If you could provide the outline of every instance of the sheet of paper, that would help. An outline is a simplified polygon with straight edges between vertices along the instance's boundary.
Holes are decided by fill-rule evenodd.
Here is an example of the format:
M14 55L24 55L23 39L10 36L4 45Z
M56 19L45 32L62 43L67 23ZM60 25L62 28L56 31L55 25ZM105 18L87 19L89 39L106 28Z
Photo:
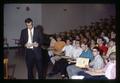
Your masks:
M85 68L87 64L88 66L89 62L89 58L77 58L76 62L76 66L81 68Z

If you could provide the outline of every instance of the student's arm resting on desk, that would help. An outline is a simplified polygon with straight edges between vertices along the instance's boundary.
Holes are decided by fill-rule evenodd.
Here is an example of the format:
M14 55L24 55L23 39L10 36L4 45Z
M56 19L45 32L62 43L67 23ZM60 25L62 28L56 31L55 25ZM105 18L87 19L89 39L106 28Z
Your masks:
M104 75L105 73L104 74L104 69L103 68L101 69L97 69L91 68L90 70L86 71L85 72L93 76L95 76Z
M76 63L76 60L74 60L68 59L67 62L68 60L68 64L75 63Z

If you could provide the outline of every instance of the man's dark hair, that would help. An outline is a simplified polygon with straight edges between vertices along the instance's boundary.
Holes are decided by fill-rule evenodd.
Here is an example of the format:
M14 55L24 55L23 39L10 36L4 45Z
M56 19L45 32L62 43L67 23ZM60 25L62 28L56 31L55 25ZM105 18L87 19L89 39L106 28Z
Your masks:
M99 48L95 46L93 49L95 49L100 52L100 49Z
M28 23L33 22L31 18L27 18L26 20L25 18L25 23Z
M100 49L96 46L92 49L96 49L100 54L101 56L102 54L102 53Z
M100 38L103 42L103 44L106 44L106 40L102 37L98 37L99 40Z

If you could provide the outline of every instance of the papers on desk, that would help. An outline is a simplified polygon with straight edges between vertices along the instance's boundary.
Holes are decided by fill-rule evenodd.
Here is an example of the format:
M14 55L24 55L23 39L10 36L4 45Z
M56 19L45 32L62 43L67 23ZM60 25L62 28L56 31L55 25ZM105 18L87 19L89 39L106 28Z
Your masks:
M76 66L81 68L85 68L87 64L88 66L89 62L89 58L85 58L79 57L81 58L77 58L76 61Z

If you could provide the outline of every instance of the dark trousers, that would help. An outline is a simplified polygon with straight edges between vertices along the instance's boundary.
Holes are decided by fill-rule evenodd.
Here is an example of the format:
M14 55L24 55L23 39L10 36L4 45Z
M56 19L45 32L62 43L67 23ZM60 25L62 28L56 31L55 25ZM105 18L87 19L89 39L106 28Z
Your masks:
M67 77L67 73L66 69L68 65L70 65L72 64L68 64L68 63L67 59L62 59L64 58L60 59L58 62L57 60L54 66L52 71L57 73L60 72L62 76L63 75L66 75Z
M77 74L80 75L81 75L85 76L84 80L108 80L104 75L98 76L92 76L88 74L83 71L81 71Z
M46 79L47 72L49 59L48 51L46 49L42 49L42 79Z
M34 50L30 49L27 49L26 52L26 58L25 56L27 68L28 74L28 79L34 79L33 71L34 67L35 66L38 73L38 78L41 79L42 77L42 62L41 55L35 53Z
M61 59L57 61L56 61L54 66L53 67L52 71L55 73L60 73L58 72L64 73L65 71L64 72L65 68L67 62L65 61L67 60Z

